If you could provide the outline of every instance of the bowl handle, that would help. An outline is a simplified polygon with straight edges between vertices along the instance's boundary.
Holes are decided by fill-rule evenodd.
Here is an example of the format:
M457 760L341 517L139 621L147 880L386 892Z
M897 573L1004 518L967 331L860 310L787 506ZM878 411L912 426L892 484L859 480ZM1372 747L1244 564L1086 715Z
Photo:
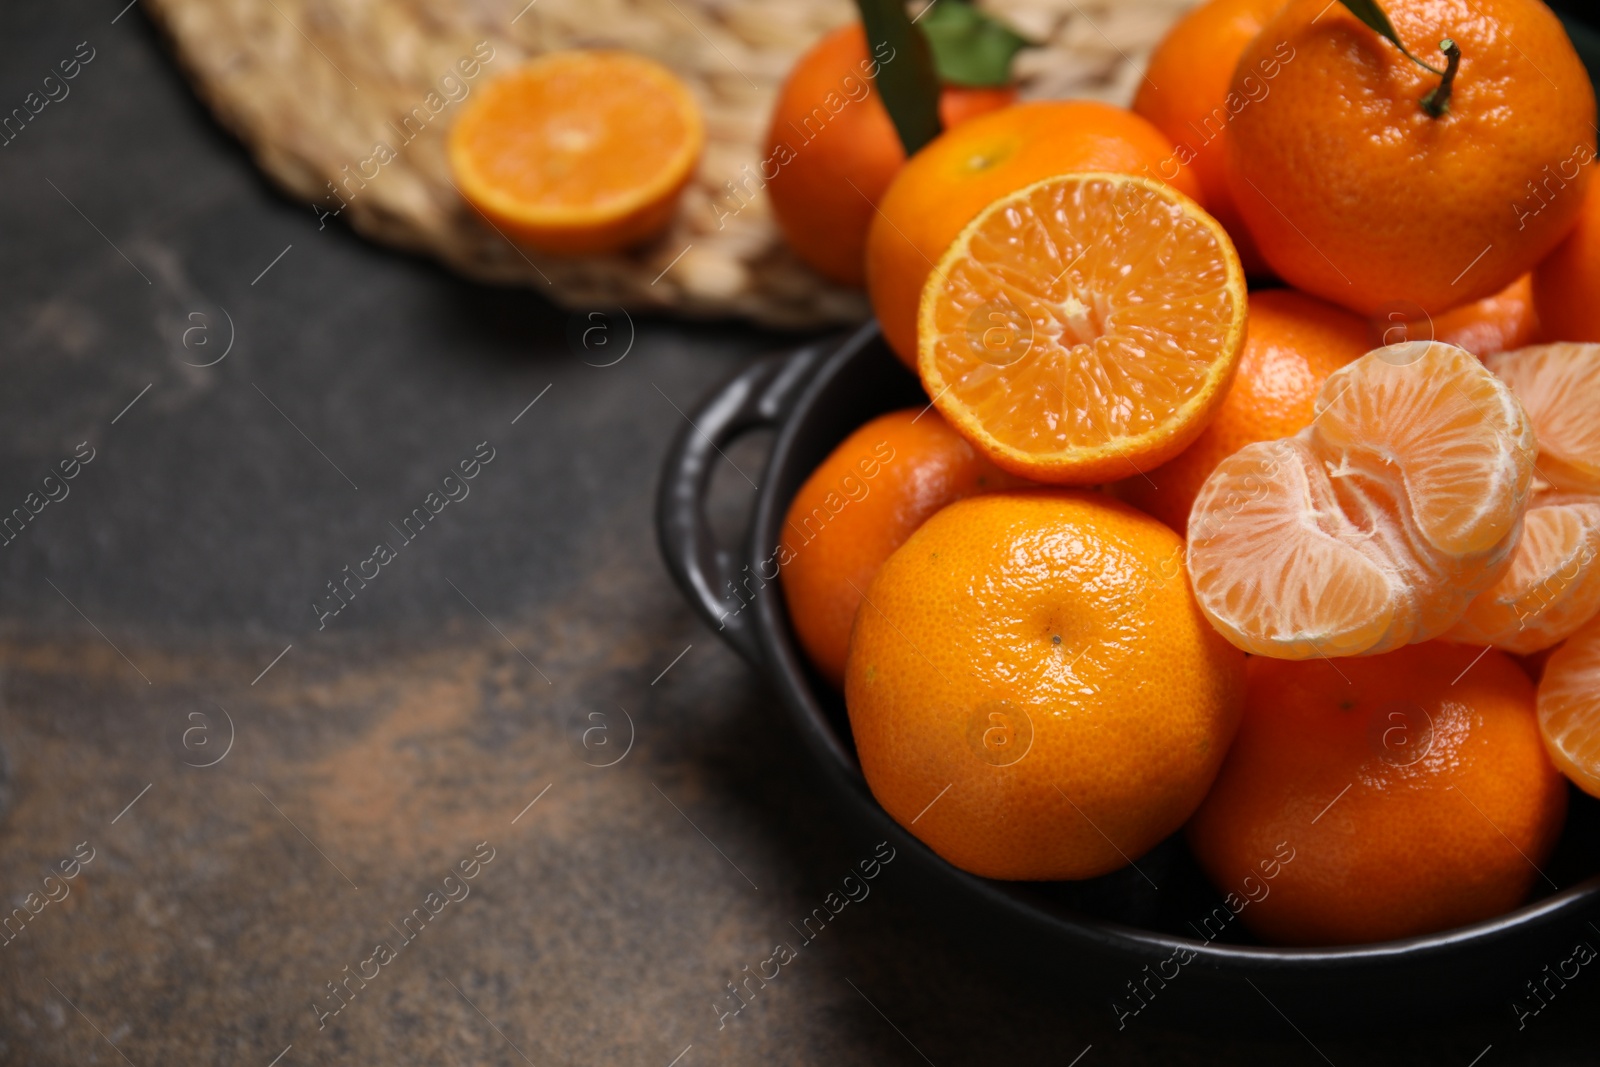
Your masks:
M657 499L657 531L665 566L699 615L742 657L759 668L763 661L753 613L740 611L744 604L733 591L740 570L736 551L719 544L706 519L705 502L715 464L726 461L722 452L733 440L752 430L776 426L788 414L813 376L811 372L839 344L836 339L812 344L787 354L763 358L736 374L687 415L685 422L666 457Z

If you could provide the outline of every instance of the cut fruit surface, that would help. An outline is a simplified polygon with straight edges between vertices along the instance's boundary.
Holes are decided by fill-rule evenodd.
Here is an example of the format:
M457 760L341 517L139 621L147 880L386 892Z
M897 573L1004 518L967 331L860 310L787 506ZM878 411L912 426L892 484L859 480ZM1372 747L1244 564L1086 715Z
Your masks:
M1546 747L1557 767L1585 792L1600 798L1600 618L1585 625L1549 658L1539 685L1537 701L1539 725Z
M1292 438L1248 445L1220 464L1200 490L1188 522L1190 575L1202 610L1230 641L1252 653L1290 660L1378 653L1441 635L1460 619L1474 598L1499 578L1516 543L1531 481L1534 445L1528 418L1507 388L1466 351L1440 343L1412 343L1375 350L1332 374L1321 388L1312 424Z
M1521 538L1513 551L1510 566L1497 582L1474 600L1463 618L1443 637L1456 642L1488 645L1519 654L1538 652L1564 640L1600 610L1600 497L1549 490L1535 494L1527 508Z
M923 289L919 326L919 371L925 388L943 415L1000 466L1026 478L1061 484L1089 484L1135 474L1170 459L1194 440L1220 404L1236 370L1245 335L1246 291L1238 256L1221 226L1190 199L1161 183L1125 175L1089 173L1054 176L1001 198L979 213L952 244Z
M690 178L706 138L699 109L683 82L668 69L646 58L619 51L571 51L549 54L484 87L452 128L448 144L450 166L463 196L496 225L532 248L563 255L617 251L652 235L670 220L679 193Z
M1485 358L1486 365L1506 383L1528 412L1538 443L1539 454L1537 472L1542 479L1558 487L1577 491L1600 492L1600 403L1600 343L1561 343L1527 347Z

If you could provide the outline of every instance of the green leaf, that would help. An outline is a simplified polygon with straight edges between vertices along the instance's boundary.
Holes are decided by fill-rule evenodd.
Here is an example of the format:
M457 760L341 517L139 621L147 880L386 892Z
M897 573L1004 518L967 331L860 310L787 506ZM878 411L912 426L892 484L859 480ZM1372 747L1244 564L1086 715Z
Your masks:
M965 0L936 0L916 22L929 39L936 69L942 83L971 87L996 87L1012 83L1011 67L1014 54L1032 43L1003 23L978 10Z
M1433 73L1443 75L1443 71L1425 62L1413 54L1400 39L1390 20L1375 0L1341 0L1344 6L1354 15L1370 28L1391 42L1409 59Z
M1374 0L1341 0L1345 7L1370 28L1390 41L1404 52L1405 48L1388 17Z
M865 30L870 54L878 69L873 78L907 155L912 155L943 131L938 111L940 84L928 39L913 25L902 0L856 0Z

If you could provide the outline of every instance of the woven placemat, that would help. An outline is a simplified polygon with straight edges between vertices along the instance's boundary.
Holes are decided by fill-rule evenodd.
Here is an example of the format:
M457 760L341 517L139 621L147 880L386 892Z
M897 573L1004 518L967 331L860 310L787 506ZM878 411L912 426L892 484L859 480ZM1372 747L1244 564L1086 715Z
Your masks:
M828 30L854 16L849 0L356 0L145 0L201 94L222 122L244 142L263 169L324 225L346 223L371 239L431 255L474 279L535 288L560 304L576 309L615 306L705 317L740 317L771 326L811 327L860 319L868 312L863 294L828 283L795 259L781 240L764 196L734 196L728 182L750 190L775 92L798 55ZM488 81L541 52L576 47L620 47L651 56L684 76L703 106L709 131L706 153L669 232L647 247L622 255L564 260L518 249L464 203L449 179L444 137L465 99ZM984 5L1045 47L1022 52L1017 65L1024 97L1085 97L1127 103L1151 48L1190 0L990 0Z

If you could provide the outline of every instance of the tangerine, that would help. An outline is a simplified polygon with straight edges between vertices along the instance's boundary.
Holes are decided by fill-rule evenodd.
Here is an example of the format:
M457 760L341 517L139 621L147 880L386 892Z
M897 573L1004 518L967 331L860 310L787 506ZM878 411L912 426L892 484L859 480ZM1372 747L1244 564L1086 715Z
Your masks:
M575 50L549 53L486 86L464 109L450 132L447 149L450 166L461 194L494 225L531 248L555 254L593 254L619 251L653 236L670 222L680 194L692 175L705 142L704 122L689 88L671 71L654 61L627 52Z
M847 665L845 697L862 769L873 794L888 813L949 863L984 877L1028 880L1089 878L1127 865L1179 827L1204 797L1236 727L1245 658L1205 624L1183 579L1182 540L1163 524L1102 494L1061 489L989 493L955 502L928 519L880 568L858 613Z
M1246 74L1245 95L1233 90L1234 73L1243 50L1288 0L1207 0L1189 11L1173 25L1152 54L1131 109L1148 120L1173 141L1179 162L1194 169L1204 193L1206 207L1230 233L1246 272L1253 278L1271 273L1256 248L1235 205L1228 181L1227 128L1236 114L1271 92L1270 83L1282 66L1275 57L1258 61L1257 69Z
M1532 344L1541 331L1533 294L1533 274L1523 275L1497 294L1437 314L1406 322L1396 311L1375 331L1374 344L1383 345L1411 340L1434 340L1462 347L1480 358Z
M1539 725L1547 750L1558 768L1576 785L1591 796L1600 797L1600 619L1590 621L1549 656L1539 683L1537 701Z
M1600 342L1600 303L1593 298L1600 289L1600 186L1591 184L1585 195L1577 221L1563 241L1534 271L1534 301L1540 317L1540 337L1545 341Z
M1229 128L1230 180L1236 202L1260 251L1277 274L1292 285L1369 316L1397 300L1413 302L1430 315L1491 295L1531 269L1561 241L1579 215L1595 149L1595 96L1586 71L1555 13L1538 0L1384 0L1383 9L1411 52L1442 71L1449 62L1440 41L1453 40L1460 57L1444 109L1435 117L1424 102L1442 83L1341 5L1319 0L1292 0L1244 50L1233 84L1236 93L1255 64L1274 58L1283 61L1269 95L1239 112Z
M1463 349L1435 342L1413 342L1375 350L1332 373L1322 386L1311 423L1293 437L1248 445L1220 463L1201 488L1188 523L1190 569L1199 603L1211 621L1239 647L1259 655L1292 659L1373 654L1438 636L1459 621L1474 598L1499 578L1517 541L1533 475L1534 437L1527 415L1506 385Z
M1594 403L1600 395L1600 343L1559 343L1526 347L1486 358L1485 364L1506 383L1528 413L1538 443L1538 477L1555 486L1579 492L1600 493L1600 410Z
M1531 497L1524 518L1522 535L1512 552L1510 565L1494 584L1472 601L1462 619L1443 635L1445 639L1475 645L1488 645L1521 655L1536 653L1560 643L1600 610L1600 496L1545 490Z
M884 560L931 515L953 501L982 492L1015 486L1018 480L993 466L935 412L925 408L896 411L873 419L848 436L807 478L789 506L778 557L783 590L796 635L813 664L835 687L842 687L851 628L863 593Z
M799 59L779 93L767 134L763 166L773 170L766 187L778 225L797 256L826 277L843 285L860 286L865 280L864 249L875 206L906 158L897 133L872 81L880 62L869 53L864 29L858 21L832 31ZM941 91L940 116L947 128L1014 102L1016 93L1012 86L977 88L946 86Z
M1381 941L1423 934L1490 918L1523 902L1562 829L1568 791L1541 744L1532 683L1508 655L1436 642L1337 664L1251 659L1243 717L1236 739L1210 793L1187 828L1191 849L1215 885L1237 901L1240 921L1267 941L1297 945L1326 945ZM1286 845L1290 860L1274 855Z

